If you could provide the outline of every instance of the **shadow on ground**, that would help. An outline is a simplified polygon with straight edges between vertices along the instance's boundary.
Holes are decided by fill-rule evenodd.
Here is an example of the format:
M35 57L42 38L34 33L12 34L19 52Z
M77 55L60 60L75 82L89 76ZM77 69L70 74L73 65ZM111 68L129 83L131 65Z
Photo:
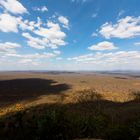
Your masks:
M22 79L8 80L0 81L0 107L5 106L21 101L33 99L38 97L42 95L55 94L59 94L66 90L70 89L70 85L66 84L58 84L56 81L52 80L40 79L36 78L32 78L30 79Z
M140 102L138 94L134 100L124 103L119 103L106 100L99 96L97 92L92 92L92 96L83 96L77 103L61 104L47 104L41 105L20 111L15 113L9 114L0 118L0 138L3 140L45 140L70 140L78 138L100 138L108 140L137 140L140 136Z

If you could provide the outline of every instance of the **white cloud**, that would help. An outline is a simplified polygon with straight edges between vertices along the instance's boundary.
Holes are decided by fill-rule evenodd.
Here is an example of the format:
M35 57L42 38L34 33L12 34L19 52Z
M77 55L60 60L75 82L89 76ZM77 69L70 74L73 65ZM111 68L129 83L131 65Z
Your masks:
M24 21L22 17L18 17L12 16L8 14L1 14L0 17L0 31L5 32L18 32L19 28L20 29L24 31L28 30L37 35L41 37L36 37L34 38L30 36L30 39L28 35L28 37L29 41L27 42L29 46L38 48L42 49L46 47L44 46L55 49L59 47L57 46L62 46L66 45L66 41L65 43L64 39L66 36L66 35L61 29L58 23L54 23L50 21L47 22L47 27L42 27L42 23L43 24L40 18L38 16L37 21L38 22L33 21L25 20ZM46 44L45 46L43 45Z
M42 63L43 65L46 64L52 59L57 60L61 60L61 57L58 56L62 53L57 49L61 46L63 46L67 44L67 42L65 42L66 34L63 30L65 29L61 27L69 28L69 23L68 19L62 16L61 17L58 22L58 15L56 15L56 17L50 19L48 18L45 23L38 16L36 20L25 19L22 15L19 14L28 13L27 9L18 1L16 0L0 0L0 8L2 8L2 13L0 13L0 32L4 32L6 33L11 32L18 33L18 35L22 35L25 39L26 42L28 46L37 49L47 49L44 51L49 51L42 54L42 50L37 53L33 53L27 54L29 53L20 52L23 51L17 48L21 47L21 45L17 43L7 42L2 43L0 40L0 63L1 68L0 69L15 68L21 69L24 68L34 68L30 65L37 65ZM43 12L48 11L47 7L44 6L36 10L39 10ZM21 66L25 65L28 67L23 67ZM24 50L29 48L25 47L27 48L23 48ZM49 49L54 49L52 50Z
M17 33L19 30L24 31L30 31L36 37L31 36L28 32L28 35L23 33L23 36L28 39L27 42L27 44L31 47L39 49L43 49L48 48L56 49L60 46L64 46L67 44L64 39L65 39L66 35L65 32L63 32L58 23L50 22L52 21L47 21L47 24L42 22L40 18L38 17L37 16L37 21L33 21L25 20L21 17L19 17L13 16L7 13L0 15L0 31L5 32L13 32Z
M0 31L5 32L15 32L17 33L19 29L24 30L22 31L27 30L32 31L36 28L40 28L40 27L42 23L40 18L38 16L37 21L38 22L33 21L25 20L24 21L22 17L16 17L9 14L7 13L3 13L5 14L0 14Z
M117 49L117 47L115 47L115 46L112 42L105 41L101 42L95 45L93 45L87 48L90 50L96 50L100 51L109 50Z
M23 36L27 38L28 39L27 44L31 47L39 49L44 49L45 47L50 48L56 49L57 48L60 46L62 46L66 45L66 41L65 43L64 39L66 36L66 35L61 29L59 25L59 24L48 21L47 23L47 27L42 27L42 23L43 24L40 18L38 16L37 21L22 20L24 19L22 17L18 17L12 16L8 14L1 14L0 17L0 31L5 32L15 32L17 33L20 28L23 31L31 31L34 35L35 33L36 37L32 37L29 33L27 34L23 33Z
M71 61L77 62L76 65L79 66L80 64L81 68L82 69L86 68L88 69L103 70L118 69L122 70L121 69L127 70L128 69L140 69L140 62L139 64L140 58L140 52L138 51L117 51L119 52L109 53L100 53L98 52L94 54L88 54L75 57L69 58L67 59Z
M0 43L0 53L14 53L17 51L14 49L21 47L21 45L16 43L8 42L3 42L5 43Z
M19 64L26 65L32 65L36 66L40 64L39 63L31 59L22 59L18 61Z
M140 42L137 42L133 44L136 46L140 46Z
M28 46L38 49L44 49L45 48L45 44L49 41L47 40L44 41L36 37L32 37L29 33L23 33L22 36L28 39L27 42Z
M40 53L30 54L21 54L13 53L9 53L5 55L9 57L21 58L24 59L22 58L27 59L35 59L33 60L38 59L47 59L52 58L57 56L57 54L51 53L44 53L38 54Z
M109 53L101 53L97 52L96 54L89 54L78 56L79 57L68 58L68 60L74 60L80 62L93 63L97 63L101 62L104 63L108 63L109 65L109 61L111 63L128 63L134 61L132 60L136 60L139 61L140 57L140 52L136 51L117 51L119 52Z
M59 47L59 46L63 46L66 45L66 41L65 43L64 39L66 36L66 35L63 31L62 32L60 27L59 24L48 21L47 26L49 27L47 28L42 27L39 29L34 31L34 33L40 36L49 41L49 44L48 42L47 47L49 47L53 49L55 49Z
M13 54L15 53L10 54L6 54L7 58L8 59L2 58L0 58L1 67L0 68L1 70L10 69L10 70L17 69L21 70L25 69L29 70L45 70L43 69L54 70L117 70L139 70L140 68L140 62L139 64L140 56L140 51L117 51L119 52L99 53L100 52L88 54L70 58L68 60L70 61L65 61L65 59L63 59L63 62L65 63L50 63L52 62L47 59L54 58L56 58L56 60L61 60L61 56L60 59L58 56L53 53L44 53L38 54L40 53L30 54ZM14 68L13 66L14 64Z
M24 63L22 64L34 62L30 59L23 59L18 62L20 63Z
M44 68L48 68L48 64L51 59L55 58L54 61L59 55L59 54L54 52L50 53L52 52L45 53L47 52L39 53L33 53L27 54L26 52L26 54L14 52L9 52L5 53L4 52L1 56L0 54L0 65L1 65L0 69L5 69L3 70L8 69L8 70L11 69L16 69L20 70L21 68L21 70L25 69L29 70L29 69L33 70L34 69L38 69L40 70L43 66L43 70Z
M34 7L33 10L36 11L47 12L48 10L49 9L45 6L41 6L43 7Z
M0 31L5 32L18 32L18 22L17 18L8 14L1 14L0 17Z
M0 6L4 7L6 11L8 11L14 14L20 14L27 13L27 10L19 1L15 0L0 0Z
M59 22L63 24L63 28L64 27L68 29L69 29L69 21L66 17L62 16L59 16L58 18Z
M29 69L36 68L36 66L39 66L39 70L41 66L45 66L43 65L48 63L47 62L51 61L49 60L52 59L58 56L58 54L52 53L41 53L23 54L11 51L9 51L5 53L2 53L2 55L0 55L0 65L1 65L0 69L4 69L4 70L8 68L9 69L19 69L17 70L21 69L21 70L25 69Z
M140 35L140 16L138 17L134 17L128 16L124 18L118 20L116 24L108 23L108 22L102 25L100 30L99 33L103 36L108 39L113 37L116 38L121 38L121 39L125 38L129 38L133 37L138 36Z
M39 36L35 37L32 36L28 33L23 33L22 35L26 38L28 39L27 44L31 47L39 49L43 49L48 48L56 49L60 46L66 45L66 42L64 40L65 36L66 36L64 32L62 32L58 24L52 23L53 22L48 22L48 28L41 27L37 30L34 30L33 33Z
M32 31L32 32L36 29L40 29L40 28L42 25L43 24L40 18L38 17L37 16L37 21L33 21L25 20L21 17L17 18L18 20L18 24L20 29L24 31L27 30Z
M16 17L11 15L7 13L3 13L5 14L1 14L0 17L0 31L5 32L18 32L19 28L22 30L28 30L33 31L35 27L39 27L41 24L41 22L39 18L37 18L37 22L35 24L35 21L22 20L24 19L21 17Z
M26 30L33 31L35 27L35 22L33 21L24 20L20 17L19 19L18 17L18 24L20 29L24 31Z
M43 36L47 36L49 38L57 38L55 39L60 38L65 38L66 34L65 33L61 31L59 24L55 23L49 21L47 24L47 25L49 28L47 34L48 32L48 35L44 34L41 35Z
M58 50L57 50L52 51L56 54L58 54L58 55L62 53Z

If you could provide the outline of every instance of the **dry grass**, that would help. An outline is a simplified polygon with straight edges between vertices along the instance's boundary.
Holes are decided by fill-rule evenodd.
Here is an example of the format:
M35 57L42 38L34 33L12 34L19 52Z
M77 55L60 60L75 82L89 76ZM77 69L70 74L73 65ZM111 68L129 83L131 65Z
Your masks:
M132 101L136 97L138 101L140 96L139 96L138 92L133 93L133 91L140 91L140 79L133 78L129 77L125 78L118 78L114 75L87 74L61 74L57 75L41 73L12 73L8 72L10 73L0 73L0 78L1 82L0 87L3 91L1 89L0 95L2 102L3 106L2 106L0 111L0 115L5 114L16 111L21 107L18 107L17 104L23 106L20 108L29 108L29 107L47 103L48 104L53 104L57 103L66 104L71 103L86 102L94 100L102 99L115 102L119 102L123 103L125 102ZM21 86L20 84L18 88L16 83L11 83L14 85L12 86L7 85L8 88L2 87L2 83L5 87L7 83L4 85L5 80L13 80L15 79L21 79ZM28 96L24 96L26 91ZM3 97L8 100L3 101ZM28 79L30 80L26 80L24 83L24 79ZM6 92L7 96L4 96ZM14 99L14 101L13 101L9 99ZM25 98L21 99L23 98L21 97L27 97ZM13 93L13 89L14 87L14 91ZM19 98L18 100L15 98ZM25 89L21 89L24 88L25 86ZM36 79L41 79L39 80ZM50 80L47 79L52 79ZM15 95L16 92L16 97ZM34 97L33 99L31 98Z
M0 73L0 96L1 100L0 117L3 120L0 123L0 127L1 131L0 134L9 134L8 136L12 138L17 135L23 138L23 131L25 131L25 136L36 137L44 135L44 136L48 136L44 130L46 130L50 137L65 136L73 136L72 139L76 138L104 138L112 140L112 136L115 139L121 139L125 137L127 140L130 136L138 138L139 134L139 129L140 123L139 119L140 113L140 89L139 82L140 84L140 79L132 78L129 77L125 78L119 78L113 75L102 75L80 74L64 74L56 75L37 73ZM59 130L62 133L59 136ZM55 130L55 134L51 132ZM44 116L46 118L39 118ZM89 140L87 139L82 139L85 140ZM88 139L91 140L95 140L93 139ZM8 133L12 131L12 133Z
M5 108L0 109L0 116L4 116L5 115L13 112L17 112L21 111L25 109L25 105L18 103L13 105L12 105L8 107L3 107Z
M95 89L82 89L84 90L75 91L75 92L71 94L66 96L64 99L64 103L78 103L87 102L99 100L102 98L102 95L98 93Z

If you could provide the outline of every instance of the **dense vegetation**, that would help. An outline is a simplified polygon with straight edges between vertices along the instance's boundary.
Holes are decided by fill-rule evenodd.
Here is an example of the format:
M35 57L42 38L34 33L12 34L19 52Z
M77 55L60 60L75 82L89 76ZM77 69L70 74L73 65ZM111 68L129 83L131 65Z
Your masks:
M129 107L130 104L135 104L140 105L140 98L139 93L135 93L136 99L130 102L126 103L116 103L104 100L102 98L96 91L81 91L84 92L88 92L89 94L82 95L77 104L59 104L47 105L47 104L24 110L1 117L0 122L0 139L3 140L62 140L68 140L78 138L101 138L109 140L137 140L140 136L140 112L131 106Z

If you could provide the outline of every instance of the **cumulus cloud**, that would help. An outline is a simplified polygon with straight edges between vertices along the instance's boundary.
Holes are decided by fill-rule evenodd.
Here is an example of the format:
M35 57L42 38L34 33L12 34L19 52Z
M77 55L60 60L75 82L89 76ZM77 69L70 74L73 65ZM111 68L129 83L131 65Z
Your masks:
M59 24L51 21L47 21L47 23L42 22L42 21L38 16L36 21L31 21L20 16L15 16L6 12L2 14L0 14L0 31L3 32L14 32L16 33L20 31L23 32L24 30L24 33L22 33L22 36L26 38L28 46L38 49L43 49L47 48L56 49L60 46L63 46L67 44L64 39L65 39L66 36L65 32L63 32ZM7 6L12 6L11 11L8 11L15 14L21 14L28 11L25 9L24 8L21 3L20 3L16 0L2 0L0 3L5 9L6 10L10 8ZM61 16L59 19L63 25L64 26L67 28L68 28L68 22L69 22L65 17ZM35 10L39 10L43 12L48 10L46 6L44 6ZM16 9L16 6L18 11L16 11L12 10L13 6L12 3L13 3ZM18 9L22 8L21 9L21 10ZM29 32L31 33L26 33Z
M39 49L44 49L45 47L55 49L59 47L59 46L63 46L67 44L66 43L64 40L66 36L66 35L61 29L59 24L58 23L54 23L50 21L47 22L47 27L43 27L43 24L40 18L38 16L37 21L33 21L25 20L21 17L16 17L6 13L0 15L0 31L5 32L13 32L17 33L19 30L19 29L23 31L31 31L37 37L32 37L28 32L28 34L23 33L22 35L26 38L28 39L27 42L27 44L31 47Z
M22 31L29 30L27 31L32 31L32 32L36 29L40 28L42 24L42 22L40 18L38 17L37 16L37 21L33 21L25 20L21 17L19 17L13 16L7 13L2 13L4 14L0 14L0 31L5 32L13 32L17 33L19 30L20 28Z
M37 49L46 49L47 52L42 52L42 50L37 53L28 53L20 52L23 50L20 50L21 45L17 43L9 42L0 42L0 59L1 69L17 68L18 69L29 68L33 69L32 65L37 66L35 65L39 65L39 70L42 65L44 69L44 64L46 64L45 67L46 67L49 59L59 60L63 59L62 58L58 56L62 53L58 49L59 47L67 44L67 42L65 42L66 34L63 30L65 29L61 27L69 28L69 22L67 18L63 16L58 16L58 15L52 18L48 18L45 23L45 21L39 17L38 16L36 20L25 19L21 14L26 13L28 13L27 9L17 0L0 0L0 8L2 8L2 13L0 13L0 32L4 32L3 34L11 32L13 32L15 36L16 34L21 35L25 40L28 46ZM48 11L47 7L42 7L38 8L35 10L43 12ZM25 49L24 46L23 49ZM28 49L27 46L26 49Z
M119 52L104 53L100 53L98 52L94 54L91 53L91 54L82 55L77 57L69 58L67 59L70 60L75 60L81 62L92 63L96 63L100 62L105 63L103 62L110 63L108 62L116 63L120 62L121 63L129 63L131 60L131 63L134 59L135 60L139 61L140 57L140 52L138 51L117 51Z
M43 24L40 18L41 17L37 17L37 21L30 21L26 19L25 21L22 17L20 17L16 18L18 19L18 24L20 29L24 31L29 30L27 31L32 31L32 33L35 29L39 29L42 25Z
M66 17L62 16L59 16L58 18L59 22L63 24L63 27L69 29L69 21Z
M60 27L59 24L51 22L52 21L48 21L47 24L48 28L41 27L40 29L36 30L35 29L35 33L41 36L49 38L50 40L54 38L56 39L59 38L63 38L61 39L65 38L66 34L63 32L62 32Z
M7 13L2 13L4 14L0 14L0 31L5 32L13 32L17 33L19 30L25 32L29 31L35 36L31 36L28 32L28 34L23 33L22 35L27 39L27 42L28 46L38 49L43 49L47 48L56 49L60 46L63 46L67 44L64 39L65 39L66 35L62 30L60 27L60 25L51 21L47 21L47 23L43 23L39 17L38 16L36 21L32 21L25 19L24 19L20 16L14 16ZM68 27L68 21L64 16L60 17L61 23L63 22L63 26ZM9 0L7 1L3 1L2 3L10 4ZM46 7L42 7L41 10L44 11L46 10ZM12 0L14 1L16 0ZM6 8L5 6L4 8Z
M95 69L97 70L102 69L106 70L113 69L139 69L140 67L140 62L139 64L140 56L140 52L138 51L117 51L119 52L104 53L100 53L98 52L94 54L93 53L79 56L70 58L67 59L71 61L77 62L77 65L86 66L84 67L89 66L87 69Z
M0 53L14 53L17 51L14 49L21 47L21 45L16 43L8 42L3 42L5 43L0 43Z
M2 6L5 10L14 14L20 14L27 13L28 12L26 8L17 0L0 0L0 6Z
M27 44L31 47L39 49L49 48L53 49L57 49L59 46L63 46L66 45L66 41L65 43L64 39L66 36L66 35L63 31L62 32L60 27L59 24L48 21L47 23L47 27L45 28L46 27L42 27L35 29L35 27L33 31L32 32L37 36L35 37L32 36L28 33L24 33L21 35L28 39L27 42Z
M59 47L59 46L63 46L66 45L66 41L65 43L64 39L66 36L66 35L63 31L62 32L60 27L59 24L48 21L47 24L47 26L48 28L41 27L40 29L34 30L34 33L44 38L43 40L49 41L48 42L46 45L46 47L51 47L49 48L55 49Z
M33 10L36 11L47 12L48 10L49 9L45 6L41 6L43 7L34 7Z
M107 22L101 26L99 33L103 36L108 39L113 37L114 38L121 38L121 39L125 38L129 38L133 37L138 36L140 35L140 16L138 17L134 17L128 16L124 18L118 20L116 24L109 23Z
M10 68L8 67L9 65L11 70L11 68L26 69L29 69L36 68L40 69L41 67L45 68L47 67L47 63L50 62L47 60L51 59L56 58L60 55L59 54L58 52L54 52L50 53L52 52L45 53L47 52L39 53L31 53L27 54L27 53L25 54L16 52L12 52L8 51L10 52L5 53L2 55L0 55L0 62L1 64L4 68L5 69ZM0 69L3 69L2 66ZM19 45L14 45L17 46ZM35 67L38 66L40 67ZM14 64L14 68L13 66Z
M14 16L12 16L8 14L1 14L0 17L0 31L5 32L18 32L18 21L16 17Z
M105 41L101 42L95 45L93 45L87 48L90 50L95 50L99 51L110 50L117 49L117 47L115 47L115 46L112 42Z
M41 39L36 37L32 37L29 33L23 33L22 36L28 39L27 42L28 46L38 49L44 49L45 48L45 44L48 43L48 40L46 40L42 41Z

